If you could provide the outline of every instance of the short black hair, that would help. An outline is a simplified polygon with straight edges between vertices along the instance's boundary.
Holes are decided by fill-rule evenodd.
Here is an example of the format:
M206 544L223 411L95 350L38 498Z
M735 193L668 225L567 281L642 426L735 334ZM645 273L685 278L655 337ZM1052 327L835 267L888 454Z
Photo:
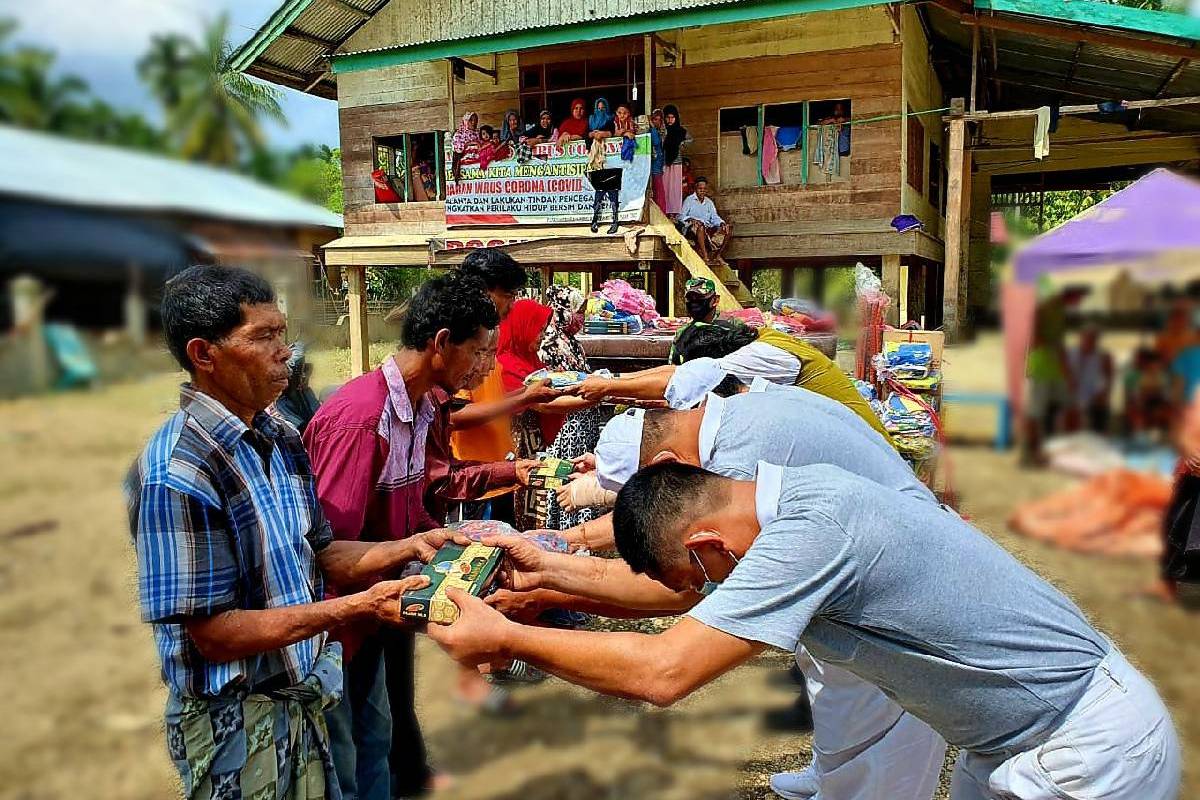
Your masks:
M246 269L214 265L196 265L183 270L165 283L160 309L164 334L169 350L181 367L190 373L195 369L186 351L187 343L195 337L215 343L229 335L244 319L242 305L253 305L276 302L276 295L271 286L264 278Z
M757 332L749 326L736 320L719 320L706 324L691 324L680 330L675 344L677 355L682 363L703 357L718 359L730 354L757 340Z
M450 343L460 344L476 335L480 327L493 330L499 323L499 316L494 304L478 279L460 272L451 272L430 280L421 286L408 304L401 327L401 345L406 349L423 350L442 328L450 331Z
M487 131L489 138L494 129L489 125L483 125L479 126L479 133L482 134Z
M719 397L726 398L740 394L748 386L736 376L728 373L723 380L710 391Z
M464 259L459 271L473 276L480 280L488 291L499 289L503 291L515 293L525 288L528 280L525 270L505 251L494 248L479 248L472 250Z
M640 469L619 491L613 515L613 525L616 545L620 555L635 573L664 574L665 569L688 556L677 533L701 514L707 512L718 499L724 479L699 467L675 462L662 462Z
M704 176L699 176L694 179L693 184L696 185L703 183L708 184L708 179Z
M642 436L639 454L640 462L646 462L662 449L662 444L671 435L674 430L678 412L672 409L649 409L644 412L642 423Z

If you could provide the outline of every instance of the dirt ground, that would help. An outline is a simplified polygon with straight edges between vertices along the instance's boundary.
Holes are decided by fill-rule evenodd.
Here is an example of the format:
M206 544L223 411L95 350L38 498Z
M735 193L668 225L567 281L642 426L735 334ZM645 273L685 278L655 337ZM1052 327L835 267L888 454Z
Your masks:
M147 436L175 406L176 374L89 392L0 403L0 670L7 686L0 704L7 742L0 756L0 800L56 798L160 798L172 796L176 781L162 741L161 714L164 698L149 630L136 617L133 568L120 481ZM599 697L554 680L518 691L519 713L505 719L484 719L452 700L453 668L427 641L420 647L420 712L433 760L459 778L446 800L566 800L602 798L770 798L765 782L772 771L807 764L809 738L781 726L798 691L786 676L787 655L767 655L666 711ZM1018 471L1013 455L971 444L953 449L954 475L968 515L996 539L1072 595L1100 626L1151 676L1174 711L1189 769L1200 752L1200 681L1194 680L1200 657L1195 615L1130 596L1154 575L1151 563L1110 561L1060 552L1007 533L1004 522L1014 503L1069 482L1050 473ZM999 349L993 336L970 348L950 352L948 371L957 388L998 386ZM954 431L987 437L987 413L962 413L951 418ZM317 383L333 379L346 354L319 354ZM1191 768L1183 797L1200 797L1200 774Z

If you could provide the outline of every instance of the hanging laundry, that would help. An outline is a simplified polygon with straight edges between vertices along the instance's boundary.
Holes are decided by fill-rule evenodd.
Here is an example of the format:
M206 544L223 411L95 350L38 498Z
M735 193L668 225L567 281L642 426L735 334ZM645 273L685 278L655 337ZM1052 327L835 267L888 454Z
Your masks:
M765 126L762 147L762 160L761 164L762 176L765 183L771 185L776 185L781 183L780 169L778 161L778 146L776 137L778 126Z
M754 126L741 126L739 130L742 142L742 153L747 156L756 155L758 148L758 141L757 128Z
M817 143L814 149L813 163L822 167L822 171L829 177L839 173L840 161L837 126L832 124L818 126L817 133Z
M802 133L802 128L799 126L782 126L777 129L776 138L777 146L780 151L786 151L794 149L799 146Z
M851 154L851 125L848 123L838 123L838 148L839 156L846 157Z
M1048 156L1050 150L1049 141L1051 110L1049 106L1043 106L1037 109L1037 113L1033 143L1033 150L1035 159L1041 160Z
M623 138L621 148L621 160L632 162L636 151L637 143L635 139L627 138Z

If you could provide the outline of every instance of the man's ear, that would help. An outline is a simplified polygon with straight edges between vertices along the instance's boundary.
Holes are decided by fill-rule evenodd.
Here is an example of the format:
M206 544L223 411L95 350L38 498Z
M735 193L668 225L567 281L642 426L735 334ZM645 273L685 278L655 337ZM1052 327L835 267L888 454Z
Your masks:
M434 349L435 353L443 353L450 343L450 333L449 329L444 328L438 330L433 339Z
M649 464L654 464L666 462L681 463L681 459L677 454L670 450L663 450L656 453L651 459Z
M214 369L213 354L214 344L202 338L197 337L189 340L185 347L185 351L192 365L195 372L212 373Z

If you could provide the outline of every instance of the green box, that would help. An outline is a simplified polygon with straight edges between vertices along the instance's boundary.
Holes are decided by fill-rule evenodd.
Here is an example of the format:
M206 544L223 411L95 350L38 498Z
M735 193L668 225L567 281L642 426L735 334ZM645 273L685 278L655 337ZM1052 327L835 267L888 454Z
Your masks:
M503 553L502 549L473 542L467 546L451 543L444 544L420 573L430 578L430 584L419 590L404 593L400 600L402 616L411 620L450 624L458 618L458 607L445 595L446 589L456 588L480 598L494 582Z

